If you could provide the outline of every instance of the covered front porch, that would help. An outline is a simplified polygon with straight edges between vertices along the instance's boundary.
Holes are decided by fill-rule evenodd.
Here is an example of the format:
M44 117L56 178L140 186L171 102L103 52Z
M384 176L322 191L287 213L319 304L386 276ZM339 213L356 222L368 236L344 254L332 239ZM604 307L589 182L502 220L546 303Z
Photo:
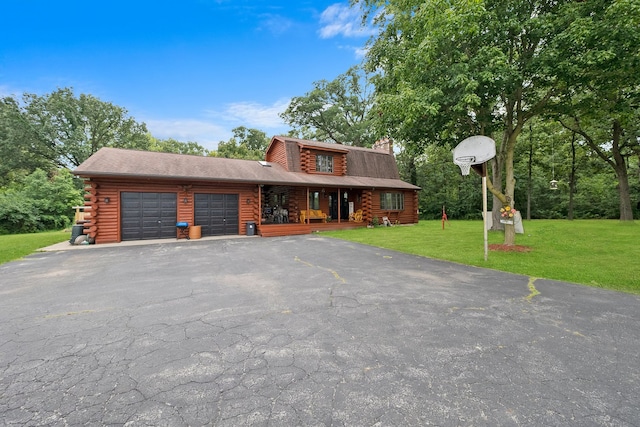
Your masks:
M258 192L259 202L259 215L258 226L264 225L311 224L323 223L364 222L368 217L366 213L370 211L370 206L366 201L370 200L371 192L367 189L319 187L296 187L277 185L261 185Z
M260 217L257 224L257 233L264 237L304 234L309 234L315 231L333 230L363 227L367 224L363 210L368 199L367 190L348 188L316 187L299 187L276 185L260 185L259 192Z

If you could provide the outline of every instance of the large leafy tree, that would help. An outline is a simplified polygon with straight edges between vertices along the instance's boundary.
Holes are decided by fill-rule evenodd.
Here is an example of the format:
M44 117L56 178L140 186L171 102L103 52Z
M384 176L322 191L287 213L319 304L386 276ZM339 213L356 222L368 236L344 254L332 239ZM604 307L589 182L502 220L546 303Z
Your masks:
M49 170L55 168L55 163L49 158L40 155L38 149L38 136L29 125L17 100L12 97L0 98L0 187L8 184L30 173L38 168Z
M241 159L258 160L264 159L266 151L270 141L265 132L257 129L240 126L232 130L234 136L227 141L223 141L219 142L217 150L210 153L209 156Z
M148 134L149 142L149 151L153 151L171 153L205 156L209 155L209 151L199 144L191 141L187 142L182 142L172 138L164 139L158 139Z
M109 147L147 149L149 141L145 124L136 122L134 118L130 117L126 109L100 100L94 96L82 94L77 98L71 88L63 88L46 95L24 94L24 105L21 109L23 116L22 124L23 128L20 133L29 137L27 142L38 156L60 166L67 167L77 166L102 147ZM18 145L25 143L18 141Z
M359 67L353 67L345 73L330 81L322 80L314 83L314 89L302 96L294 97L287 109L281 116L287 123L306 137L323 141L329 141L341 144L369 147L378 139L372 128L372 117L370 113L372 101L372 89L365 75Z
M580 136L587 146L615 171L618 187L620 220L633 220L633 214L628 173L628 159L637 156L640 152L640 64L640 0L597 0L586 2L571 2L563 6L564 13L559 16L558 25L566 29L554 41L555 55L549 57L558 72L558 78L565 86L556 109L559 113L559 119L563 125Z
M421 147L434 142L453 145L470 135L479 134L491 136L498 141L498 155L493 164L493 180L489 180L489 188L494 196L494 208L513 203L515 187L514 160L515 148L518 137L529 120L543 112L555 90L555 78L552 70L544 67L548 44L561 29L550 25L561 4L554 0L364 0L363 4L370 13L376 12L380 33L373 40L368 55L367 69L379 72L374 81L376 88L376 108L380 116L380 126L393 137ZM512 225L505 228L505 244L513 244L516 236Z

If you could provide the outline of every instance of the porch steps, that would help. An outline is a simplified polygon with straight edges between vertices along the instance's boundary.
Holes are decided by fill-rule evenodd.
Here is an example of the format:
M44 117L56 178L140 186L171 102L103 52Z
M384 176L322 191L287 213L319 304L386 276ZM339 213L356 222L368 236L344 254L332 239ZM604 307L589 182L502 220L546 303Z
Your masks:
M263 224L258 227L258 233L263 237L274 237L281 236L294 235L311 234L311 226L304 224L298 224L295 223L291 224L279 224L271 225Z

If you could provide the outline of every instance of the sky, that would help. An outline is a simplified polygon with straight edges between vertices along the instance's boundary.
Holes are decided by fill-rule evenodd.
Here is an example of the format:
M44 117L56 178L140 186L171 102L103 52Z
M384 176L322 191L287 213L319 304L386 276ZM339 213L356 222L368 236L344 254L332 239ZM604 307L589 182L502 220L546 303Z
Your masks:
M345 2L316 0L203 0L107 1L5 0L2 7L3 22L0 26L0 95L21 98L24 92L42 95L70 86L78 97L82 92L126 109L131 117L146 124L149 131L156 138L196 142L210 150L232 137L232 129L239 126L260 129L270 136L285 133L289 129L278 115L286 109L291 97L302 96L311 90L315 81L333 79L361 62L371 30L360 26L360 12Z

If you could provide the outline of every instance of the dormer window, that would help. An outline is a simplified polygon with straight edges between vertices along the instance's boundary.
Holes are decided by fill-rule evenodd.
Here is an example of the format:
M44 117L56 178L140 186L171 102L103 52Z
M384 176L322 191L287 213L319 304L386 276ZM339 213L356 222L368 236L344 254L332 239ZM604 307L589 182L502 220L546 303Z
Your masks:
M316 157L316 172L327 173L333 173L333 156L329 155L317 154Z

